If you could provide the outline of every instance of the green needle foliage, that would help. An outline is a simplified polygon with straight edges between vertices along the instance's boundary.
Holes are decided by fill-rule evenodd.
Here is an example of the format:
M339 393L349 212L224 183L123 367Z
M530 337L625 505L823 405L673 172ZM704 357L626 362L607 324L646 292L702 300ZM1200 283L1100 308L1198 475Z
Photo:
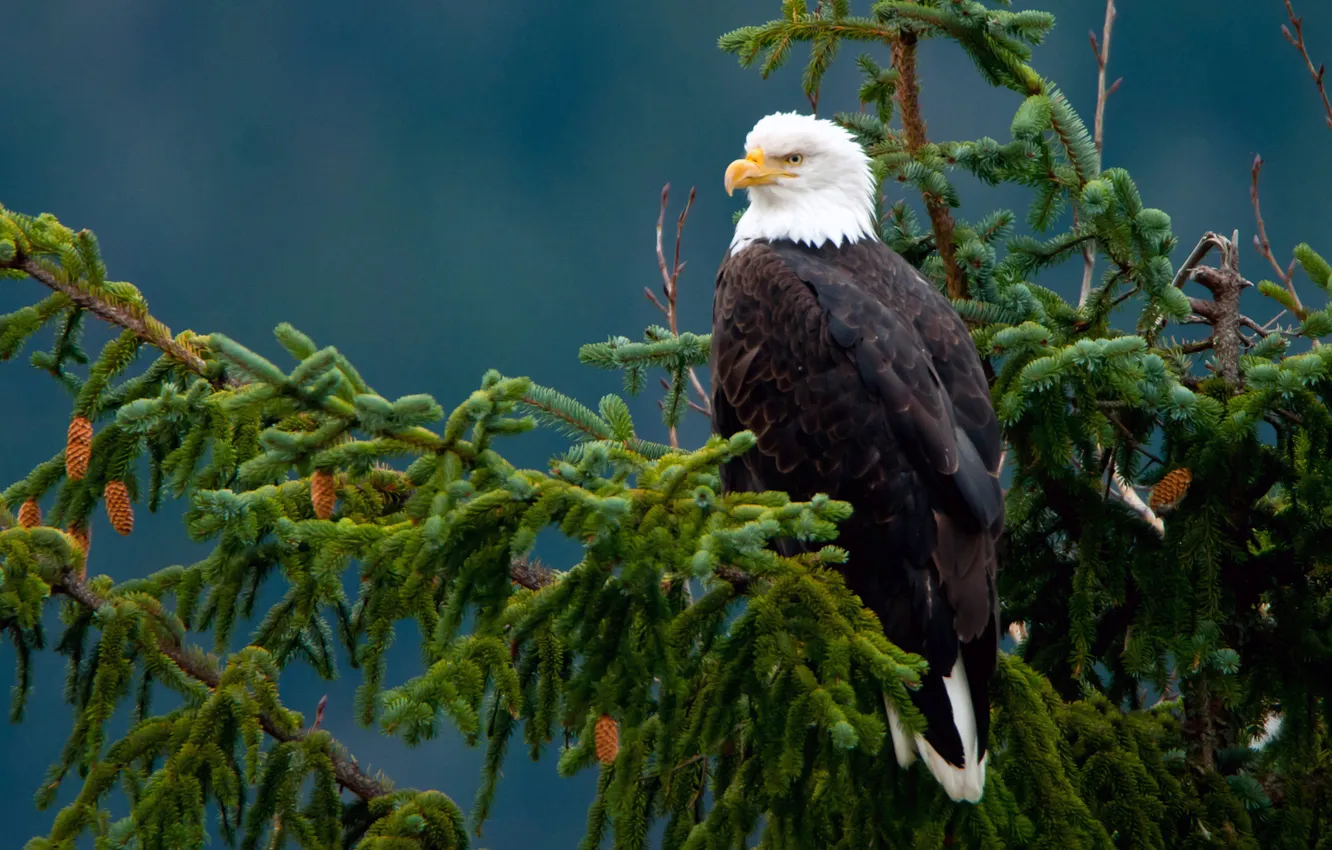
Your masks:
M599 771L582 847L644 848L655 827L665 848L1305 848L1332 847L1328 733L1332 700L1332 596L1322 554L1332 550L1332 345L1332 310L1307 307L1284 282L1246 287L1231 240L1209 233L1179 269L1168 215L1145 204L1127 172L1106 168L1073 106L1028 63L1054 19L965 0L785 3L777 20L723 35L720 46L767 73L807 50L802 86L812 103L845 41L864 45L860 112L835 116L870 149L879 177L919 192L929 227L901 200L879 210L883 238L954 298L989 369L1012 472L1001 583L1005 617L1022 639L1003 654L993 683L992 770L980 805L954 805L919 766L902 771L886 747L885 701L916 731L925 723L907 699L926 663L892 645L838 577L837 526L856 506L830 500L720 491L719 464L753 447L749 433L678 449L643 436L620 395L589 406L526 379L486 373L477 391L448 411L426 394L387 400L339 353L284 323L275 331L292 364L279 366L225 335L170 334L131 284L109 281L93 234L0 208L0 277L38 280L52 294L0 319L0 356L8 360L43 332L52 342L30 359L72 392L72 419L94 426L88 471L69 478L63 448L3 491L0 516L0 632L18 653L11 721L22 721L32 654L48 647L42 611L59 598L72 732L35 801L46 808L63 782L82 788L28 849L71 848L85 835L100 849L201 847L213 825L229 845L377 850L466 849L481 831L513 740L562 775ZM282 706L277 683L293 662L336 677L341 657L360 673L357 720L418 747L451 725L487 753L470 814L440 791L403 789L365 771L324 729ZM80 532L114 480L152 512L168 497L188 500L187 527L204 557L131 579L96 574ZM920 111L915 53L929 39L953 39L1016 111L1005 140L929 141ZM687 413L692 370L707 364L710 337L652 326L639 343L620 337L582 348L583 363L622 372L630 395L664 372L663 424L672 430ZM991 185L1016 183L1032 192L1023 234L1007 209L959 220L958 170ZM513 467L501 452L538 424L566 432L572 444L543 471ZM422 635L421 670L406 681L388 681L384 655L402 628ZM581 558L555 571L533 560L537 536L551 528L580 544ZM1332 267L1305 244L1293 254L1317 291L1332 287ZM80 343L89 315L123 330L94 357ZM1058 295L1094 259L1106 269L1080 304ZM1240 313L1240 294L1294 317L1264 326ZM815 555L779 556L778 538L825 542ZM132 721L118 739L106 724L123 707ZM619 734L609 752L597 739L608 717ZM282 593L266 611L256 601L269 585ZM1219 268L1198 265L1210 248L1222 252ZM1190 340L1164 336L1186 322Z

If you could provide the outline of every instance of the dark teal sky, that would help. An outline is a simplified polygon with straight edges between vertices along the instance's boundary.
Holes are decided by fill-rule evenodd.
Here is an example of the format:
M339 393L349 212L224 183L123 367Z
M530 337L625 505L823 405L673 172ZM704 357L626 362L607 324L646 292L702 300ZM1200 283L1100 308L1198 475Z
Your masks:
M721 192L721 175L756 119L776 109L805 109L795 66L766 82L715 49L719 33L775 15L778 0L507 3L350 2L193 4L48 0L5 10L6 58L0 93L0 202L23 212L53 211L68 225L97 231L113 278L133 281L172 330L221 331L276 357L271 328L285 319L346 353L382 395L429 391L447 408L466 397L487 367L533 377L590 401L616 388L615 378L577 365L577 345L615 334L635 335L657 318L640 291L659 282L652 248L659 187L670 180L680 201L692 183L700 188L684 247L683 327L707 329L712 276L729 238L731 212L742 202ZM1282 0L1121 0L1110 74L1126 78L1109 105L1105 163L1129 168L1149 205L1168 211L1186 251L1204 229L1241 231L1243 269L1252 277L1268 275L1247 243L1253 231L1247 169L1255 151L1266 158L1263 199L1269 235L1282 256L1299 240L1332 252L1325 197L1332 173L1332 144L1310 76L1281 36ZM306 713L328 692L327 723L357 755L404 785L439 788L469 806L481 756L451 734L413 751L350 720L355 674L328 685L295 668L283 680L284 699ZM48 828L53 812L37 813L29 801L70 726L59 697L64 669L50 658L40 665L27 724L0 727L0 813L11 847ZM482 847L573 847L581 833L591 784L555 778L553 758L534 765L515 749ZM958 49L933 43L923 51L923 106L934 138L1006 137L1017 99L985 88ZM0 368L0 389L9 401L0 464L0 484L7 484L61 448L70 401L51 381L15 361ZM1093 0L1045 0L1060 22L1034 65L1061 85L1090 125L1096 80L1086 30L1100 27L1104 7ZM200 557L185 540L176 509L152 518L142 510L134 536L117 539L100 515L94 529L93 570L123 579ZM1332 11L1320 0L1302 0L1311 52L1332 63ZM827 80L822 110L855 108L854 47ZM961 216L977 219L999 202L1024 210L1021 194L976 191L965 181ZM516 462L538 465L559 441L528 435L510 451ZM405 632L390 664L390 682L416 673L415 639ZM3 312L42 297L36 283L6 282L0 296ZM1067 292L1080 270L1041 280ZM12 669L13 651L0 646L0 672ZM637 407L646 425L656 414L646 401Z

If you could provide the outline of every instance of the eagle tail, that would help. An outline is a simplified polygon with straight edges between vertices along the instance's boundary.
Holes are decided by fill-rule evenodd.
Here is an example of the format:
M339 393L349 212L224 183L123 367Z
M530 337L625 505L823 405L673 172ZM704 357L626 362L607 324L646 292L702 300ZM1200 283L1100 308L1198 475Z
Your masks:
M884 692L883 699L888 719L895 754L899 767L907 768L916 760L916 746L902 724L900 716L896 708L889 699L886 692Z
M980 743L975 714L963 659L960 652L951 673L943 678L951 710L951 720L963 744L964 762L962 766L953 765L941 755L920 735L912 736L902 725L900 715L885 694L884 701L897 762L903 768L909 767L918 755L952 800L978 803L983 794L988 753L977 758Z

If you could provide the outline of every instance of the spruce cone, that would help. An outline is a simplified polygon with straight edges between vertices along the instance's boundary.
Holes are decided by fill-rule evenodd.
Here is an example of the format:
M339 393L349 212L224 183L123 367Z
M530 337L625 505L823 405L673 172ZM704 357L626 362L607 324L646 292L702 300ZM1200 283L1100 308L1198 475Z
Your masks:
M311 498L316 516L321 519L327 519L331 517L336 503L337 495L335 479L332 473L326 470L316 470L311 477Z
M1154 511L1168 510L1174 507L1183 499L1189 488L1192 478L1192 472L1186 468L1178 468L1166 474L1151 491L1149 499L1149 505Z
M93 426L86 417L78 416L71 420L68 428L65 458L67 478L78 481L86 474L91 454L91 446L93 434Z
M599 717L595 727L595 746L597 757L602 764L608 765L614 762L618 754L619 746L619 740L618 723L608 715L604 714Z
M29 497L21 506L18 515L18 521L23 528L33 528L41 525L42 513L39 505L35 499Z
M134 513L127 487L122 481L112 480L107 483L104 492L105 507L113 528L122 536L127 536L132 532L134 524Z

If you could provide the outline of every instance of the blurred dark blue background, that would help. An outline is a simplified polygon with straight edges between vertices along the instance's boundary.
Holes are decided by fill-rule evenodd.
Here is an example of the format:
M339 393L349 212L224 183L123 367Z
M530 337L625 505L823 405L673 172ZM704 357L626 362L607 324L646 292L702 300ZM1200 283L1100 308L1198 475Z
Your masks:
M805 109L796 63L766 83L714 47L719 33L776 15L778 0L474 3L409 0L272 4L248 0L223 4L49 0L5 9L6 61L0 93L0 203L27 213L53 212L69 225L97 231L113 278L136 282L172 330L222 331L285 363L270 329L288 319L322 344L337 344L383 396L428 391L449 408L476 387L486 367L529 376L591 402L617 387L616 377L577 364L577 345L616 334L635 336L657 316L640 291L659 282L652 245L659 189L670 180L678 204L692 184L700 189L684 244L683 328L707 329L713 273L729 239L731 214L742 202L721 192L721 174L757 117L778 109ZM1306 68L1278 31L1286 16L1280 0L1183 0L1152 4L1122 0L1109 73L1126 79L1108 106L1105 163L1129 168L1149 204L1169 211L1184 254L1203 230L1241 230L1243 268L1250 277L1271 276L1247 243L1254 227L1248 192L1250 158L1263 153L1266 226L1280 257L1301 240L1332 253L1332 227L1322 213L1332 170L1332 140ZM326 684L295 668L283 680L283 698L309 717L321 693L330 695L325 722L362 760L404 785L439 788L469 807L481 757L451 732L415 751L352 722L355 673L344 667L342 680ZM53 812L36 813L30 799L69 731L69 715L60 700L63 667L48 655L38 667L27 723L0 727L0 845L11 848L48 829ZM591 777L559 781L551 758L533 765L515 746L482 847L573 847L582 831ZM933 43L923 50L923 104L932 138L1006 137L1017 97L987 90L959 49ZM71 400L53 382L16 361L0 371L8 411L0 454L0 482L6 485L61 448ZM1060 21L1034 65L1061 86L1091 125L1096 72L1086 31L1101 28L1103 5L1092 0L1044 0ZM91 570L124 579L201 556L185 539L177 508L154 517L142 510L134 536L118 539L98 514ZM856 82L850 49L827 81L821 111L855 108ZM1332 61L1332 10L1319 0L1303 0L1314 58ZM976 220L998 203L1025 211L1021 193L976 190L966 181L962 216ZM538 466L561 441L529 434L509 449L516 462ZM409 627L391 657L389 680L397 683L419 671ZM12 310L45 294L33 282L4 282L0 310ZM1042 283L1074 292L1081 267L1074 263ZM650 400L637 404L640 422L651 425L657 413ZM697 443L705 427L694 421L682 436ZM12 669L13 651L2 646L0 670Z

